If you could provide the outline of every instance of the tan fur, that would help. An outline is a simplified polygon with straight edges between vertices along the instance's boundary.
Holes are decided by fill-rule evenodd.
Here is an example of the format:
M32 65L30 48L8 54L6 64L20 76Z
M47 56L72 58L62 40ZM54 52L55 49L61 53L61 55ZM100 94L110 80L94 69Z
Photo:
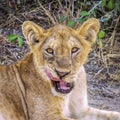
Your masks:
M83 64L84 64L91 49L91 46L96 39L97 34L100 26L98 20L93 18L88 20L81 25L77 30L75 30L63 25L57 25L47 30L45 30L36 24L30 21L24 22L22 27L23 33L25 37L30 48L30 52L26 56L25 58L11 65L7 66L0 66L0 120L73 120L77 119L82 120L120 120L120 114L116 112L111 112L100 110L95 109L88 106L87 98L86 79L86 74L84 70ZM61 93L56 91L54 86L50 78L44 70L49 69L51 74L56 78L59 78L55 70L64 73L69 72L69 74L64 77L64 81L68 83L74 83L74 88L72 88L71 92L66 94ZM72 50L76 50L76 48L80 48L77 51L72 53ZM53 49L54 54L51 54Z

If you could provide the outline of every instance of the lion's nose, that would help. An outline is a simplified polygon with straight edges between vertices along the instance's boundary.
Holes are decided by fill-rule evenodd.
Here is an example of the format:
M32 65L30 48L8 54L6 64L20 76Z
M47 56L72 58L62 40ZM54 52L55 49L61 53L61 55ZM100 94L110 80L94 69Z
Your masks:
M64 77L69 74L70 74L71 71L62 72L58 70L55 69L55 71L59 77Z

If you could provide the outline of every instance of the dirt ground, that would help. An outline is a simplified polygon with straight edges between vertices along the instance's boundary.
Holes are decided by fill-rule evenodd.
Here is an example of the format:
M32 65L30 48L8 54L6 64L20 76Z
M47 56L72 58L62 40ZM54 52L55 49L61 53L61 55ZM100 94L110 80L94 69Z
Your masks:
M90 55L88 60L86 64L85 63L85 68L87 73L88 79L88 94L89 102L90 106L91 106L102 109L111 110L112 110L120 112L120 79L119 74L114 76L119 69L120 71L120 67L119 62L115 65L110 65L109 68L109 73L108 75L108 70L104 65L100 65L97 61L97 59L92 59L94 58L94 54L93 51ZM25 40L24 43L23 47L18 47L17 43L13 43L11 44L10 42L0 39L0 65L9 64L13 63L19 59L21 59L29 50L29 49L27 45ZM9 30L1 29L1 34L7 35L8 33L9 35ZM16 31L18 30L14 30L11 32ZM117 76L117 79L114 77ZM113 75L113 77L110 76Z
M96 73L92 73L94 75L91 75L91 69L91 68L95 68L97 67L96 65L92 66L88 64L86 65L87 70L89 70L88 75L88 96L89 100L88 101L91 106L101 109L110 110L112 110L120 112L120 80L115 80L111 79L108 77L105 78L107 79L101 79L100 75L104 73L98 74L94 79L94 77Z

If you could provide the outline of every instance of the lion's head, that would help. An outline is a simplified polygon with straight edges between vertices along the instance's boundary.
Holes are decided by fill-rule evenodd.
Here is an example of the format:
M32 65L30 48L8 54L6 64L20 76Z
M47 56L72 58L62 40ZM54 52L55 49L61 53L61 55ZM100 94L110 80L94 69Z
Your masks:
M52 88L58 94L66 94L70 92L74 86L74 81L75 75L85 61L90 50L91 50L91 46L96 39L97 34L100 26L98 20L94 18L92 18L83 23L80 27L76 30L73 29L63 25L57 25L47 30L45 30L36 24L30 21L28 21L24 22L22 27L23 33L30 47L31 51L33 54L34 58L38 71L44 68L44 73L45 73Z

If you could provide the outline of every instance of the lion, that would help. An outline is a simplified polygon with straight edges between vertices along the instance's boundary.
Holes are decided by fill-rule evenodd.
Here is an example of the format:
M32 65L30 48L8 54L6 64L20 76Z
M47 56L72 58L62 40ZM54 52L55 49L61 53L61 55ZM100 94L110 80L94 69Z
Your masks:
M6 66L0 66L0 120L120 120L120 113L111 111L100 110L93 108L89 107L87 97L86 74L83 66L91 49L92 44L95 42L98 31L99 31L100 25L98 19L92 18L83 23L81 26L76 29L73 29L67 26L63 25L56 25L47 30L46 30L39 26L35 23L31 21L25 21L22 26L23 35L24 35L30 48L30 52L22 59L13 64Z

